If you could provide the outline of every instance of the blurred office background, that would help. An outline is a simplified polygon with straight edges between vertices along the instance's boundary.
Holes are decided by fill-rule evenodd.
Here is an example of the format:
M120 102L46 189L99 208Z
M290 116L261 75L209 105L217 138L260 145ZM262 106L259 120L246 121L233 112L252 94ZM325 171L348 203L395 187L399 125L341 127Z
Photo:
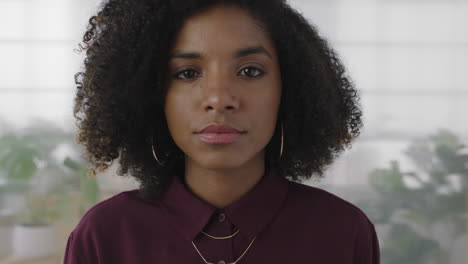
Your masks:
M359 140L330 167L324 180L305 182L334 193L354 203L367 213L377 227L383 264L455 264L468 263L466 236L468 161L468 82L468 0L289 0L290 4L298 9L314 24L340 55L361 94L365 125ZM73 141L75 131L72 107L75 90L73 75L80 70L84 55L76 52L88 19L96 10L99 0L0 0L0 263L61 263L68 235L84 212L95 203L124 190L136 188L136 183L129 178L113 176L112 168L108 173L97 175L96 179L87 176L80 155L80 149Z

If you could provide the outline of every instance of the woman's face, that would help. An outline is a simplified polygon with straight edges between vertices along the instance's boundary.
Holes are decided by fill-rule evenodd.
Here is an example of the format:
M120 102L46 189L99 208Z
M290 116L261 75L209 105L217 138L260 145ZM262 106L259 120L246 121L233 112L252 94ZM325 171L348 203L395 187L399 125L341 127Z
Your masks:
M209 169L225 169L241 167L253 162L264 162L266 145L272 137L274 132L281 95L281 79L277 55L274 45L268 35L254 19L244 10L234 7L216 6L188 18L178 34L174 45L169 63L169 88L165 100L165 113L169 129L175 143L185 154L186 163ZM227 134L213 133L198 133L209 124L229 125L242 133Z

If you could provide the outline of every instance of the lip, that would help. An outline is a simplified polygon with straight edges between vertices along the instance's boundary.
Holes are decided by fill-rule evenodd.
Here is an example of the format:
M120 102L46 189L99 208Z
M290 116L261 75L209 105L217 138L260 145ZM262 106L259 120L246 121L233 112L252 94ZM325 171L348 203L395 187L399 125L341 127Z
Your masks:
M210 124L204 128L199 132L197 132L199 139L204 142L210 144L230 144L235 142L241 135L245 133L245 130L244 132L225 124Z
M214 124L212 123L205 127L197 133L199 134L208 133L239 133L237 134L243 133L243 132L226 124Z
M200 140L206 143L211 144L230 144L235 142L241 135L240 133L200 133L199 136Z

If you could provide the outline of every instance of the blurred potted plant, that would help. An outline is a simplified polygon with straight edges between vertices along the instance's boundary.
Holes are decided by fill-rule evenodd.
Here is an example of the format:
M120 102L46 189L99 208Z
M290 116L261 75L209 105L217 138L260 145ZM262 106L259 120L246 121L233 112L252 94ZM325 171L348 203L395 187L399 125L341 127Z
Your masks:
M73 146L73 135L49 125L33 126L22 133L9 133L0 137L0 171L3 171L6 178L2 195L7 200L5 204L13 204L12 208L17 215L13 235L13 249L15 258L30 258L43 257L54 254L56 245L54 221L67 216L70 191L80 191L88 204L96 203L99 190L95 179L86 176L85 163L80 159L72 156L79 156L74 149L71 153L56 153L64 145Z
M449 131L443 130L426 138L415 140L404 153L413 161L418 171L401 171L398 161L392 161L389 168L382 168L376 169L370 174L369 183L378 194L375 199L357 202L358 206L362 208L372 216L372 220L377 224L389 227L388 235L383 241L381 251L382 261L387 264L399 264L404 263L425 264L432 260L436 263L454 263L451 259L453 244L457 238L466 235L466 201L468 174L468 154L466 145L462 144L459 138ZM436 228L442 226L451 232L438 233Z
M13 229L14 221L14 215L12 211L5 208L4 207L5 202L2 195L5 191L6 186L5 185L6 181L4 180L4 176L0 171L0 260L6 257L11 253L12 249L12 245L11 245Z

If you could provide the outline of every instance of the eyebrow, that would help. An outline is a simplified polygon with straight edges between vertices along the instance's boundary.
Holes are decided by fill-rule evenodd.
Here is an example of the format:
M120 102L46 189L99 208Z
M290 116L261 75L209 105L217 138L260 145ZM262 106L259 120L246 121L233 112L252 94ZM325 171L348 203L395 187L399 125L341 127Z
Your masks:
M266 55L270 58L272 58L271 54L262 46L256 46L252 47L248 47L237 50L232 57L237 58L244 57L253 54L262 54ZM195 52L193 52L175 51L175 52L171 54L170 59L176 58L197 59L204 57L199 53Z

